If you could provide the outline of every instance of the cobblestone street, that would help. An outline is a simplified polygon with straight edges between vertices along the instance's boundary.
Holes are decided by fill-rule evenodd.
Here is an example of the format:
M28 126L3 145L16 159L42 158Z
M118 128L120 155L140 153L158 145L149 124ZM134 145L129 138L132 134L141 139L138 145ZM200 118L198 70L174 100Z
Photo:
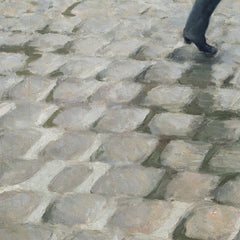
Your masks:
M0 214L0 240L240 240L240 14L240 2L236 0L223 0L214 15L207 33L208 41L218 46L220 52L213 58L200 53L194 45L184 45L182 37L182 31L193 2L188 0L25 0L0 0L0 7Z

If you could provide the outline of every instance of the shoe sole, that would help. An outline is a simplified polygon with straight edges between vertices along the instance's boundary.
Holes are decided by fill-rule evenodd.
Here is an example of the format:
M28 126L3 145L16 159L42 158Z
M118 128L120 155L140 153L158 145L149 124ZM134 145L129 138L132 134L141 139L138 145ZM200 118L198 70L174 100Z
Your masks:
M203 50L198 48L198 50L208 55L214 55L219 51L213 52L207 52ZM193 43L191 40L186 37L184 37L184 41L186 44L190 44ZM195 43L194 44L197 46Z
M191 44L193 42L191 40L185 37L184 38L184 42L187 44Z

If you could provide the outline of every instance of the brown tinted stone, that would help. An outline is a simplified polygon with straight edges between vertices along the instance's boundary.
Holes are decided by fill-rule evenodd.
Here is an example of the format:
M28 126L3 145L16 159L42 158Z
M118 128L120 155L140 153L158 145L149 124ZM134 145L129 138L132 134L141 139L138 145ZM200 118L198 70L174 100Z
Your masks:
M215 189L216 188L219 181L219 177L206 174L195 173L189 172L182 172L184 173L180 173L167 185L167 189L165 194L165 198L168 199L172 199L180 201L192 202L200 200L211 197L211 191Z
M123 231L127 234L133 234L137 233L150 234L158 229L168 219L170 212L171 214L172 207L171 203L165 202L166 201L152 200L133 199L131 200L127 200L119 205L119 207L109 222L109 226L118 228Z
M232 233L238 230L237 223L240 218L240 213L238 209L232 207L220 205L210 204L206 204L196 208L191 216L187 219L186 226L186 236L191 238L198 239L207 240L211 239L216 240L224 240L229 238Z

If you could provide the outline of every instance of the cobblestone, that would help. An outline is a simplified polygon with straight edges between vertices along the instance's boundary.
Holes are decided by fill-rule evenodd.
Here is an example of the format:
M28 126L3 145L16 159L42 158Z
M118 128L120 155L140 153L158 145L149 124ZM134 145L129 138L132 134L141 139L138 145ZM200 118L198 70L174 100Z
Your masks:
M4 129L0 134L1 134L0 143L1 146L0 151L0 159L3 160L17 158L22 156L29 150L33 143L37 141L41 136L40 132L30 129L26 130L10 130Z
M14 100L38 101L44 100L49 95L50 91L54 88L56 84L56 80L54 79L46 79L42 77L36 76L31 76L22 81L13 88L8 92L8 97Z
M189 87L179 87L181 86L166 87L160 86L154 88L149 92L144 100L144 105L149 106L155 106L160 107L171 112L177 112L183 110L184 106L190 103L193 99L193 92L191 88Z
M92 172L92 169L87 167L83 165L74 165L70 167L68 167L63 169L63 171L53 178L48 187L50 191L62 193L66 192L70 192L75 188L81 184Z
M107 60L97 57L80 57L77 55L73 56L69 59L69 60L64 66L60 68L60 71L64 73L67 76L69 76L81 78L96 77L94 76L107 67L110 62Z
M157 138L150 136L146 134L134 133L122 133L124 134L112 135L108 136L103 143L99 148L92 158L96 161L99 161L109 163L113 165L126 165L136 163L141 163L146 160L148 156L152 153L157 146L158 142Z
M49 33L48 34L40 35L32 39L28 44L30 46L36 48L40 51L43 52L51 52L58 49L63 48L66 43L72 40L71 39L71 38L67 36L59 34L55 34Z
M99 50L104 47L104 46L109 44L109 42L107 39L94 37L88 37L84 38L80 38L73 41L71 49L75 54L77 54L85 56L95 56L98 51Z
M0 53L0 73L1 75L5 75L11 73L11 72L15 72L23 67L27 58L28 57L22 54L14 53Z
M161 225L166 220L170 213L172 209L172 204L162 201L145 201L138 199L135 200L127 200L120 203L119 207L112 218L109 223L112 226L119 228L123 231L128 235L138 233L148 234L152 233L158 229Z
M53 232L52 230L46 227L41 226L37 225L29 224L17 224L15 225L8 226L2 227L0 229L0 235L1 239L15 240L17 239L34 240L32 239L38 240L42 240L51 239Z
M184 45L182 38L182 32L193 1L145 0L130 1L124 0L47 0L37 1L5 0L0 3L0 207L0 240L78 240L82 239L131 240L181 240L185 239L214 240L238 240L240 235L239 165L240 114L239 109L240 67L239 40L239 1L221 1L213 17L206 38L220 49L216 56L209 57L198 51L194 45Z
M81 232L72 236L66 238L63 240L108 240L113 239L107 234L105 234L98 231L85 231Z
M232 179L228 181L217 190L216 195L216 200L221 203L226 204L234 205L234 206L239 208L240 204L239 195L240 191L239 190L239 182L240 180L239 176L234 179Z
M39 120L42 114L47 114L46 121L57 109L56 107L52 105L42 104L27 102L19 102L16 104L16 108L12 111L3 116L0 120L0 127L21 128L33 127L36 126L41 125L41 122L44 123L44 120L43 122Z
M41 58L35 61L30 63L28 66L29 71L35 74L37 74L43 76L47 75L55 71L60 67L66 63L66 58L62 57L64 56L54 54L52 53L44 53Z
M222 173L234 172L238 172L240 171L239 160L239 144L235 144L231 146L224 147L217 152L216 153L212 158L209 163L209 166L211 170Z
M232 233L237 230L236 225L239 218L239 210L232 207L217 205L209 204L205 206L200 206L194 210L193 216L189 218L186 224L186 236L193 238L206 239L210 238L215 239L225 239L231 236Z
M42 156L47 160L70 160L77 159L87 151L94 143L96 136L97 135L91 132L85 132L73 131L75 132L70 132L66 133L59 139L55 141L51 141L42 151L40 154Z
M56 118L53 121L53 123L59 126L74 130L88 130L99 118L103 116L104 112L106 111L106 107L105 105L95 104L87 104L89 105L84 104L80 105L79 103L79 106L74 106L66 108L58 114Z
M147 72L143 80L141 81L146 82L157 82L161 84L171 84L176 83L178 79L179 79L186 68L187 66L176 63L171 62L167 61L160 61L151 67Z
M8 159L10 160L4 160L0 162L0 179L1 181L0 186L4 186L17 184L25 181L30 178L42 167L43 163L43 161L37 160L27 160L29 161L18 159Z
M200 126L203 120L202 116L198 116L180 113L163 113L155 116L152 120L149 125L152 133L157 135L164 136L177 136L181 137L192 136Z
M113 132L120 133L129 131L134 130L142 123L149 112L149 110L147 109L133 108L125 108L119 109L115 108L117 109L111 109L106 112L97 124L95 128L96 130L106 132Z
M105 84L101 87L99 89L91 98L90 100L94 102L106 102L109 104L117 103L118 104L128 103L129 102L138 96L143 88L141 84L133 82L110 82L106 84Z
M3 226L3 224L16 223L23 223L34 209L36 208L39 203L40 199L35 193L31 192L26 192L10 191L12 192L7 192L0 194L0 214L1 212L0 222Z
M131 165L133 166L126 166L112 169L98 180L94 186L93 185L92 192L95 193L102 194L110 196L114 196L125 195L143 197L148 195L152 190L156 188L157 185L160 181L164 174L164 171L158 169L152 168L147 168Z
M75 80L71 81L73 82L67 81L69 82L64 82L58 86L55 90L53 94L53 99L57 102L65 102L69 103L73 102L84 102L97 91L100 87L104 85L104 84L100 82L93 79L87 79L89 80L84 80L79 82Z
M161 162L164 166L168 166L176 170L182 171L186 170L197 171L201 166L205 157L211 146L210 144L207 144L203 142L194 141L190 142L188 142L181 140L173 140L167 145L161 154Z
M109 67L98 74L97 78L102 81L113 81L130 80L134 80L135 76L136 77L148 67L149 63L142 62L131 60L116 60L108 66Z
M106 211L108 204L107 200L103 197L98 195L88 194L70 194L58 199L54 202L52 204L51 208L45 213L44 218L47 222L55 224L65 224L71 226L78 224L90 224L98 220L102 214Z
M218 176L214 176L203 174L189 172L185 172L183 173L179 173L167 186L165 197L167 199L190 202L194 200L195 201L207 199L212 197L213 199L213 196L211 196L211 191L215 189L217 186L219 182L219 178Z
M223 120L209 120L198 133L196 137L196 139L203 141L216 142L233 141L237 141L240 137L240 135L239 120L234 118L230 120L221 121Z
M0 79L0 99L3 99L1 98L6 97L7 93L7 92L10 88L14 86L18 83L22 81L24 79L21 77L19 77L14 74L15 75L11 75L7 77L5 76L6 77L1 76Z

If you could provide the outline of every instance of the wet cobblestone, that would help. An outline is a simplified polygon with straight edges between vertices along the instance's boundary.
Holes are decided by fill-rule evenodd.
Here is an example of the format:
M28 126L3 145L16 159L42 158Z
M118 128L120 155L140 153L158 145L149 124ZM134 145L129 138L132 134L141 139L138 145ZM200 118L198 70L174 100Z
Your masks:
M240 147L240 93L239 14L240 4L237 0L222 1L217 10L207 33L209 40L218 45L219 53L211 58L199 52L193 45L185 46L182 39L182 30L191 7L191 0L138 0L134 1L120 0L50 0L36 1L5 0L0 3L0 206L0 240L195 240L238 240L240 235L240 203L239 199Z

